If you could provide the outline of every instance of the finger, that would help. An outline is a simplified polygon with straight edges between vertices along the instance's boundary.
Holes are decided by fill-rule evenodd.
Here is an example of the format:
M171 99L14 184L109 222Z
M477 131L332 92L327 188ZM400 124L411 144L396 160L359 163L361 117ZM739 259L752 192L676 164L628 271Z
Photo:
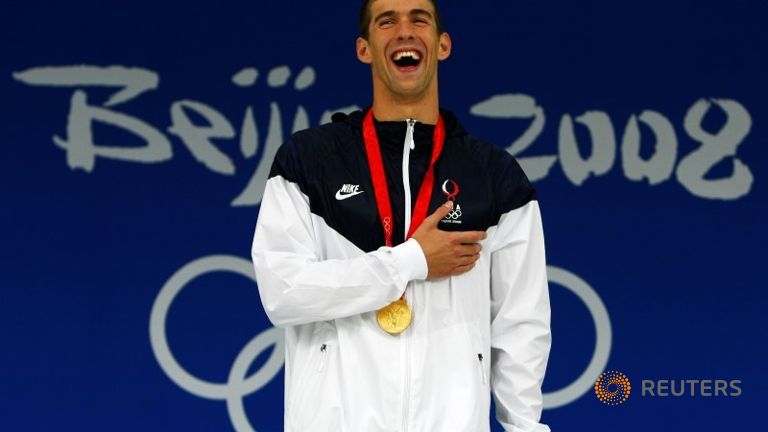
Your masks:
M454 269L451 273L452 276L459 275L465 273L470 270L475 266L475 263L470 263L470 264L459 266L454 268Z
M467 256L479 254L482 249L481 245L477 243L473 243L471 244L463 244L459 246L454 246L454 254L457 256Z
M486 239L487 235L485 231L463 231L459 232L455 232L451 233L453 242L459 244L467 243L471 244L480 242L480 241Z
M453 209L453 201L448 201L440 206L429 216L424 220L434 226L435 226Z
M460 257L456 260L456 266L462 266L470 264L474 264L479 258L480 256L481 255L478 254L474 255L468 255Z

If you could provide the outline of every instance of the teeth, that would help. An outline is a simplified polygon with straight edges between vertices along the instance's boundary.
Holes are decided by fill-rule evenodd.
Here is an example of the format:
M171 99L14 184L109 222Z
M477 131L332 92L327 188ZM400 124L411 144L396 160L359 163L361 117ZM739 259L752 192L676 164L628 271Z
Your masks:
M420 58L419 53L416 51L400 51L395 54L394 59L396 62L404 57L410 57L414 59L415 60L419 60Z

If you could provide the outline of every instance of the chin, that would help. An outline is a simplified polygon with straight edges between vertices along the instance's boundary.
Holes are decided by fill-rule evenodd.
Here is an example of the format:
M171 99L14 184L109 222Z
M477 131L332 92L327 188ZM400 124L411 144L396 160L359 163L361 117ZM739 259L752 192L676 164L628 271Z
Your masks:
M427 85L421 82L413 82L409 83L395 83L390 89L395 93L404 96L416 96L422 94L426 91Z

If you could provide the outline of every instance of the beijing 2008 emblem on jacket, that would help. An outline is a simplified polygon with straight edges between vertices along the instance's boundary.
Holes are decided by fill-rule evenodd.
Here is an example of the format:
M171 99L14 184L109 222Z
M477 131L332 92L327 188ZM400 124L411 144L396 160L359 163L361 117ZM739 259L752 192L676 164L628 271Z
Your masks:
M448 199L454 202L453 211L440 221L439 228L447 231L485 230L481 256L472 270L457 276L427 281L427 264L417 242L405 239L415 197L429 163L432 125L376 122L392 205L393 247L386 247L361 131L364 114L335 115L333 123L295 133L277 152L266 188L251 250L263 307L273 324L285 328L285 431L488 431L491 392L495 398L497 418L507 431L549 431L539 422L542 406L541 388L551 341L550 316L542 227L536 193L516 161L503 149L469 136L452 113L440 110L446 127L443 151L434 166L434 184L428 215ZM376 311L400 298L403 293L413 312L412 325L396 336L383 331L377 323Z

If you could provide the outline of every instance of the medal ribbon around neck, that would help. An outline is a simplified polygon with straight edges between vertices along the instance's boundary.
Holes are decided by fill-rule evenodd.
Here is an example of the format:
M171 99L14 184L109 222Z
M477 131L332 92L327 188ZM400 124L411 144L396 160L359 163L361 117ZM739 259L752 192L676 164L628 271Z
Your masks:
M384 232L386 246L392 247L392 208L381 153L378 137L375 128L372 109L367 112L363 124L363 134L366 152L379 214ZM434 166L442 151L445 139L444 123L441 115L439 115L437 124L434 130L432 152L429 166L419 190L413 212L409 231L406 236L407 241L426 217L431 196L434 185Z
M384 232L386 246L392 247L392 208L377 134L375 128L372 110L369 110L363 122L363 134L366 152L379 214ZM434 131L432 153L429 166L424 179L420 186L411 220L410 229L406 236L406 240L410 238L413 233L426 217L429 203L434 184L434 166L441 153L444 144L445 134L443 119L440 115ZM412 320L412 313L407 303L404 292L400 299L379 310L377 314L377 320L380 327L385 331L393 335L400 334L408 328Z

